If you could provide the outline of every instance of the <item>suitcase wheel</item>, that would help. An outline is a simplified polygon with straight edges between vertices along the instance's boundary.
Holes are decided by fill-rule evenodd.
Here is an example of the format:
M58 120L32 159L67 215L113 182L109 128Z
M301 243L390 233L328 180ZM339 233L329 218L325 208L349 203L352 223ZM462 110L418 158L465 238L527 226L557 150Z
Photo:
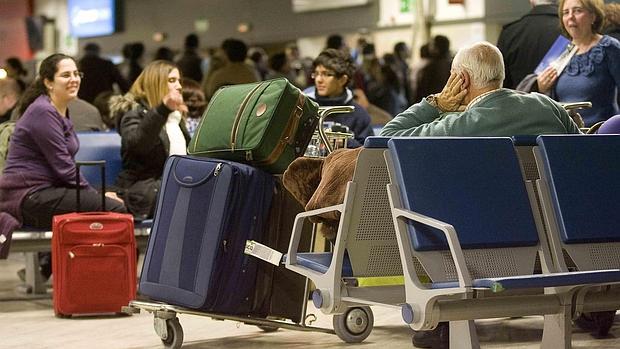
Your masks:
M342 314L333 315L333 326L337 336L346 343L359 343L366 339L372 330L374 322L374 317L370 307L365 306L363 307L353 307L349 308Z
M156 318L156 320L161 320L165 321L166 330L165 333L159 333L156 327L156 331L160 336L161 340L165 348L171 348L176 349L181 348L184 339L183 330L178 318L174 317L174 318L165 320Z
M60 318L71 318L72 316L73 315L60 313L55 313L55 317Z

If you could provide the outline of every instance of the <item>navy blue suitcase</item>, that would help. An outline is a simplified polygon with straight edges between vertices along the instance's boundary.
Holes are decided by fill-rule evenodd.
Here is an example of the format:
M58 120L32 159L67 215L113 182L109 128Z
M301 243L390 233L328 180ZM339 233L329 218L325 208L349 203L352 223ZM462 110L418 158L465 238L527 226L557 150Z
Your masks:
M229 161L183 156L171 156L166 163L150 236L140 280L139 292L154 300L163 301L167 303L210 312L234 315L244 314L261 316L266 314L252 314L255 307L256 279L259 260L243 253L246 240L262 241L265 234L264 225L268 218L274 187L273 177L267 173L249 166Z

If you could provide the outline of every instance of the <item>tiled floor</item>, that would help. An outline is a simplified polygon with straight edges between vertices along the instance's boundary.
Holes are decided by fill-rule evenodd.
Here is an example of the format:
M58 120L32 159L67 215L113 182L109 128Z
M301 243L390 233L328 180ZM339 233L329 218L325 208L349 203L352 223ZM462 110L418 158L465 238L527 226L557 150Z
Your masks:
M154 332L152 315L144 313L128 317L87 317L71 319L61 319L54 317L50 297L29 300L13 291L18 282L16 272L22 264L22 257L18 254L10 256L9 260L0 260L0 348L162 348L159 338ZM242 324L232 321L217 321L207 317L181 314L179 318L185 334L184 348L343 348L352 346L341 341L337 336L323 333L282 330L272 333L264 333L256 327ZM492 319L477 322L477 331L483 348L539 348L542 334L542 317L527 317L515 319ZM370 336L358 347L367 348L412 348L409 328L403 324L399 310L378 307L374 307L375 326ZM583 331L576 329L573 338L573 348L620 348L620 315L616 315L616 323L607 339L595 339ZM331 328L331 317L311 309L318 317L315 326Z

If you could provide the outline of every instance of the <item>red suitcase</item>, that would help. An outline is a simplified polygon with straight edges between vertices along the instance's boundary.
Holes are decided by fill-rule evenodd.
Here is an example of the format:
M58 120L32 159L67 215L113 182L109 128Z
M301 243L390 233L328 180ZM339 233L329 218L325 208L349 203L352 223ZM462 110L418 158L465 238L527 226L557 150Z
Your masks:
M53 220L52 251L53 293L54 312L58 316L66 316L77 314L117 313L132 300L136 297L136 248L133 219L133 215L109 212L91 212L83 213L77 212L54 216ZM105 203L105 186L102 190L102 199ZM102 167L102 183L104 176L104 167ZM79 206L79 190L78 192L78 208Z

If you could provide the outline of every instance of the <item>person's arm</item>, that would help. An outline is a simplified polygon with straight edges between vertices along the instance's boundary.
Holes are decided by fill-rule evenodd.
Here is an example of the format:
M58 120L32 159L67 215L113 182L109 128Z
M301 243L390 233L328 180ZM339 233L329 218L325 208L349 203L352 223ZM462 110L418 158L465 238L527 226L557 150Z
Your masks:
M68 186L74 186L76 175L76 165L73 157L69 151L67 141L61 120L54 113L51 109L43 108L31 111L40 114L40 117L37 121L30 124L29 129L33 141L39 149L58 180L60 182ZM82 177L80 177L80 186L88 186L88 182ZM76 137L74 131L72 136Z
M148 155L156 144L158 144L159 134L164 126L169 114L173 111L177 110L181 112L187 110L180 91L172 90L164 96L160 105L149 110L141 108L135 108L126 113L121 120L119 132L121 136L123 145L129 151L141 155Z
M418 127L431 122L439 117L440 113L438 109L432 106L424 99L422 101L410 107L396 116L383 127L380 134L382 136L409 136L416 135Z
M159 134L165 124L168 114L173 111L169 109L163 103L158 106L149 110L142 108L135 108L125 113L121 120L119 130L122 140L123 145L128 152L143 155L150 153L154 147L158 144Z
M463 77L459 74L452 73L441 94L429 96L418 103L413 105L403 112L398 115L384 126L381 132L380 136L413 136L417 135L430 136L441 136L450 134L450 130L453 120L459 114L451 114L440 117L442 113L447 113L456 112L462 106L460 105L467 93L467 88L463 87Z
M620 44L616 41L611 43L607 50L606 54L608 63L608 68L618 90L620 92Z
M561 122L565 125L567 133L572 134L578 134L582 133L579 127L573 118L569 114L564 107L558 104L549 97L553 104L556 110L555 112Z
M543 94L535 93L533 94L540 95L542 99L547 99L550 104L552 105L554 114L562 124L568 134L578 134L582 133L578 126L568 113L565 108L548 96Z

